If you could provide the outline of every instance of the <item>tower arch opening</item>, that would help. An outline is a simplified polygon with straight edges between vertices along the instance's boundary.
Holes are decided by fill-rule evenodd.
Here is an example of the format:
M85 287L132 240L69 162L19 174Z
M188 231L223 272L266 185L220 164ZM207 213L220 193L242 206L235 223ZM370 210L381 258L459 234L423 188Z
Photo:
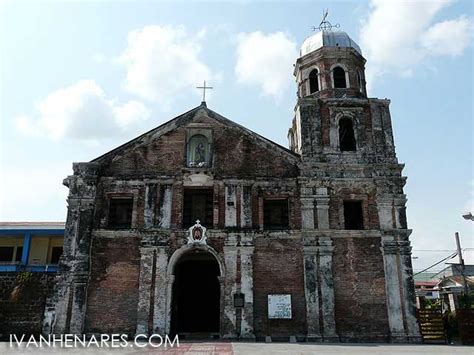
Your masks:
M340 66L336 66L333 70L333 82L334 88L347 88L346 74L344 69Z
M356 151L356 142L354 130L353 123L351 119L346 117L344 117L339 120L339 146L341 151Z
M319 85L319 73L318 69L313 69L310 73L308 79L309 77L310 94L314 93L320 90Z

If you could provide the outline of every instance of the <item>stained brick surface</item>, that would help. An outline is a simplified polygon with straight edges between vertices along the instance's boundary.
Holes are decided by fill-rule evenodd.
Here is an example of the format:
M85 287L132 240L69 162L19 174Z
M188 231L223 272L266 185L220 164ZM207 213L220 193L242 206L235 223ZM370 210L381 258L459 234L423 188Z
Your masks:
M9 334L16 334L37 335L41 333L42 324L44 309L47 297L52 295L55 282L55 273L34 273L30 284L28 288L18 300L13 301L10 297L11 293L17 284L18 272L5 272L0 274L0 339L8 340Z

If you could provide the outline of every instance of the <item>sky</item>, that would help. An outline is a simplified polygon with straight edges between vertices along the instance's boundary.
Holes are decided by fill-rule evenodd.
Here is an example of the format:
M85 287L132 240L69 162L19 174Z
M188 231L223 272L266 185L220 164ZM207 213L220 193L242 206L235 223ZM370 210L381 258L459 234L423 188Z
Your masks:
M398 158L405 166L408 222L412 232L414 270L420 270L449 255L455 249L454 232L458 231L467 254L474 254L473 223L461 218L464 211L474 211L473 134L473 4L468 0L384 1L211 1L13 1L3 0L0 6L0 221L65 221L67 189L61 181L72 172L72 162L88 161L150 129L200 104L201 92L194 88L206 80L212 87L206 99L209 108L287 147L286 135L292 119L296 96L293 68L301 43L320 22L324 9L329 9L329 21L348 33L360 46L367 61L366 74L370 97L389 98ZM442 269L442 264L431 270Z

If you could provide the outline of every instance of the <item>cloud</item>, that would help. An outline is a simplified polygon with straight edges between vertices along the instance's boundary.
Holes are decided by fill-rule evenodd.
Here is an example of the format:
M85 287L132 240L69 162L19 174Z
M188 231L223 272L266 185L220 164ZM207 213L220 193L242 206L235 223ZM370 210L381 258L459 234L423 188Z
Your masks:
M194 33L190 33L182 26L158 26L152 25L129 33L127 46L119 57L117 61L125 66L127 73L124 88L129 92L137 95L144 99L157 102L168 106L173 102L173 98L183 92L195 92L194 87L205 80L212 81L213 73L200 57L202 42L207 33L204 29Z
M19 166L18 167L10 166L2 173L0 171L0 221L65 221L66 217L66 198L68 193L68 189L62 185L62 180L68 175L72 174L72 164L63 162L40 167L29 164L28 173L25 173L25 167Z
M250 33L240 33L238 36L237 59L235 71L239 83L260 86L264 96L271 96L277 99L281 98L287 88L293 83L292 74L292 65L297 57L296 42L290 38L288 34L281 32L266 34L258 31Z
M451 4L452 0L410 1L403 1L371 0L370 14L361 27L360 36L360 43L367 61L367 80L370 85L375 78L388 73L394 73L404 76L411 76L415 68L428 58L433 56L446 55L456 56L462 54L470 43L471 20L464 16L451 20L433 23L436 15L443 9Z
M458 56L462 54L464 50L468 47L470 39L470 34L472 29L472 25L469 19L465 16L460 16L458 19L439 22L428 29L421 38L422 44L431 54Z
M136 101L130 101L123 103L119 103L115 100L107 98L101 87L93 80L82 80L73 85L53 92L36 104L34 113L29 116L22 115L15 118L16 127L26 135L44 135L54 140L65 138L72 138L91 141L101 138L118 136L149 118L150 112L143 103Z

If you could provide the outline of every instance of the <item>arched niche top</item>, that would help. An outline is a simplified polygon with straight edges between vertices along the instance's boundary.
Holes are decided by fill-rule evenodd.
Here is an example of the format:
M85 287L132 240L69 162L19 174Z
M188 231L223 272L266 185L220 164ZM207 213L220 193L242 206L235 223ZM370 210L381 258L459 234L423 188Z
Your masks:
M193 244L187 244L183 246L174 252L171 257L168 264L167 271L167 276L173 276L175 271L176 266L179 262L182 257L189 253L196 252L210 253L216 260L219 266L220 276L225 276L225 268L224 263L222 259L219 255L213 248L208 245L204 244L195 243Z

